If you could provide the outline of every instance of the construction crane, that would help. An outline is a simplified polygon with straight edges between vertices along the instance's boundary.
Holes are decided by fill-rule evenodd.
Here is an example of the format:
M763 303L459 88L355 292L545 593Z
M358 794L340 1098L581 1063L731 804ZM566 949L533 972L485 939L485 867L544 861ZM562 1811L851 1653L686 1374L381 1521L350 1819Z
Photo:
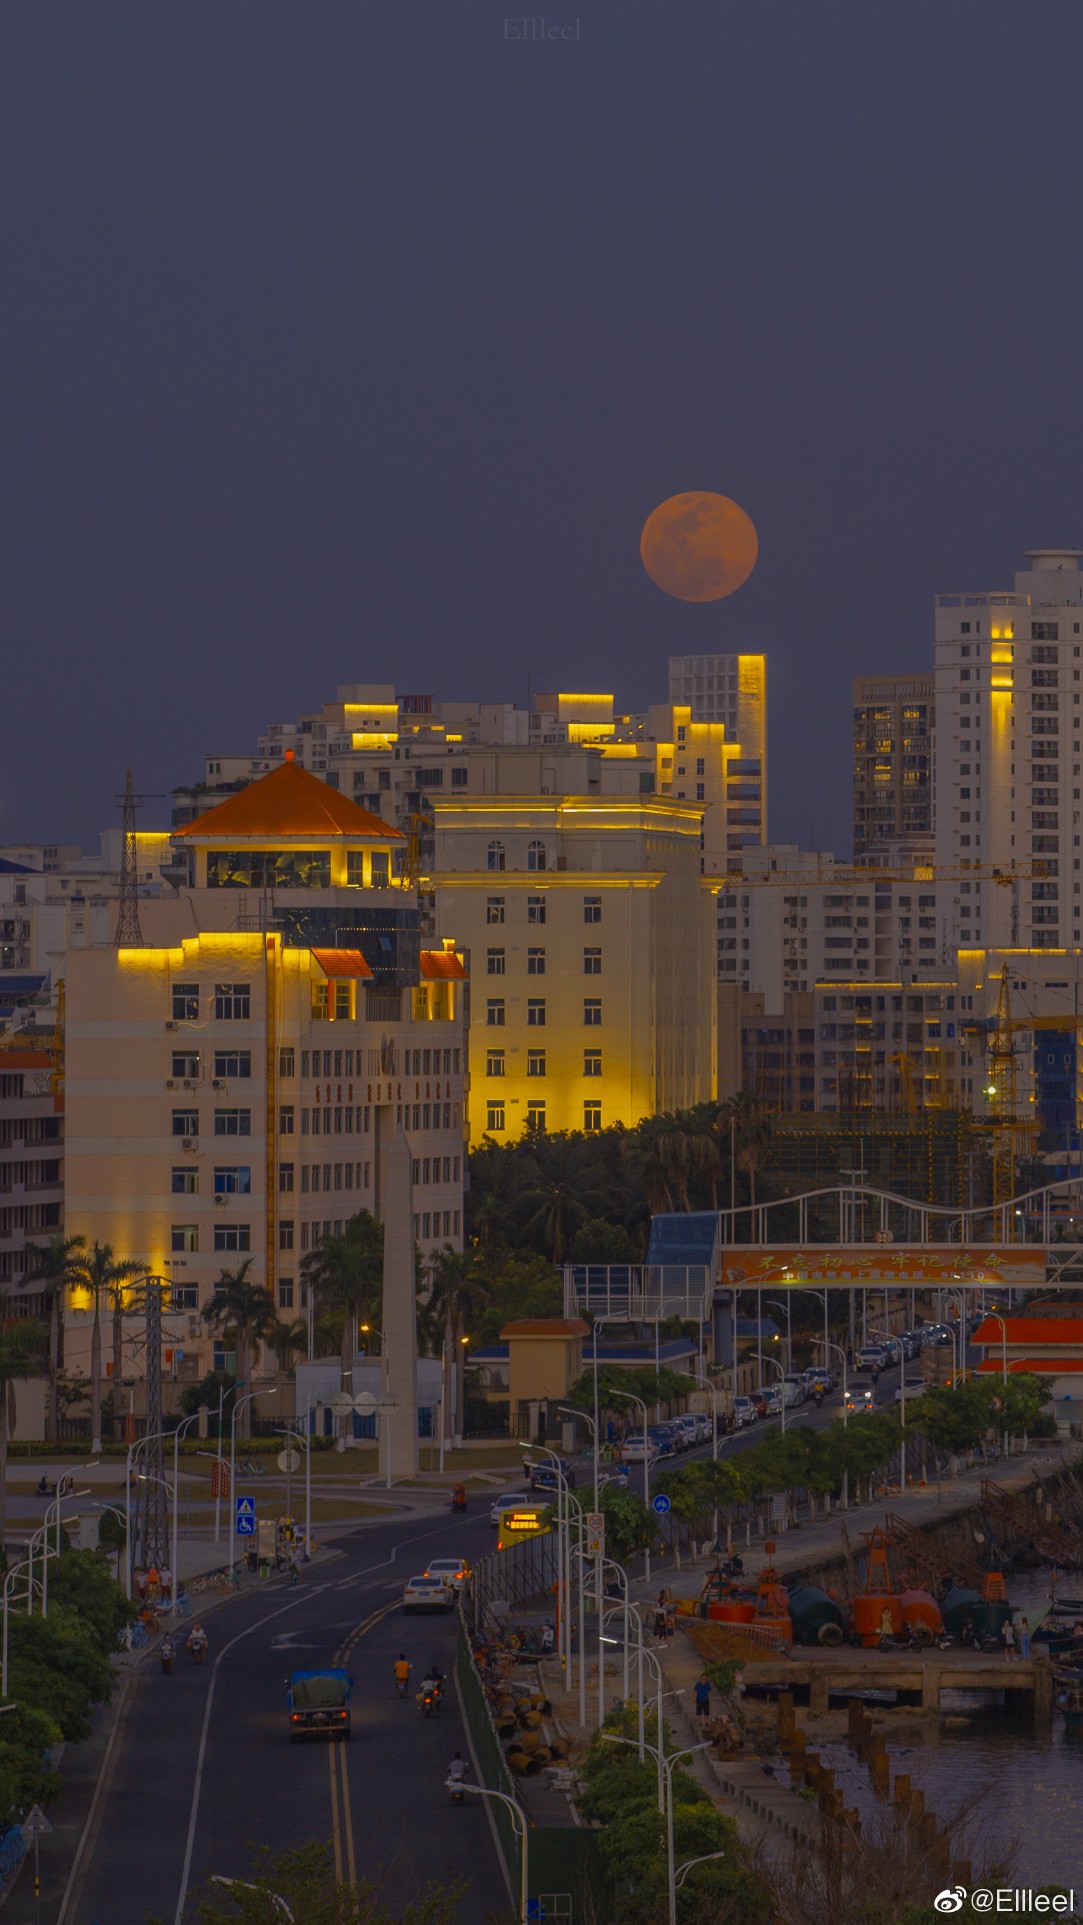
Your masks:
M1005 963L1001 971L995 1014L991 1020L961 1024L964 1033L984 1037L986 1044L986 1098L990 1106L988 1117L975 1117L975 1127L989 1129L992 1155L993 1207L1006 1202L1015 1194L1015 1173L1019 1159L1034 1152L1039 1131L1035 1119L1019 1116L1016 1036L1024 1030L1066 1027L1063 1019L1030 1017L1016 1019L1011 1007L1010 964ZM1008 1226L1009 1241L1014 1237L1014 1219Z
M996 865L965 864L951 867L917 863L903 869L894 869L854 865L841 865L835 868L804 871L773 871L764 877L740 873L710 879L721 887L736 890L769 887L796 888L817 885L846 887L851 884L861 886L879 882L920 885L956 881L991 881L1003 887L1013 887L1021 881L1046 879L1048 872L1047 865L1039 859L1004 869Z

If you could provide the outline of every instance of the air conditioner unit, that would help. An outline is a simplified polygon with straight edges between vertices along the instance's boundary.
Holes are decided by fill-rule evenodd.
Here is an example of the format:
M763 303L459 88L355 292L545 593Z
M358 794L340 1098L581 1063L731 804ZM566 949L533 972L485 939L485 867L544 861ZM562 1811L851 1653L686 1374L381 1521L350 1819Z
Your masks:
M190 1089L196 1086L192 1080L185 1080L182 1086L186 1089Z
M218 1089L223 1086L220 1080L213 1079L211 1085L213 1089Z
M198 1138L186 1137L182 1139L182 1149L190 1151L194 1151L198 1149Z
M173 1080L167 1080L166 1085L167 1089L173 1089L177 1086Z
M225 1204L227 1201L227 1195L224 1193L217 1193L214 1198L215 1204L220 1206Z
M189 1317L188 1322L188 1335L190 1339L198 1338L201 1333L202 1326L199 1317Z
M164 1028L168 1031L175 1031L179 1025L174 1021L167 1021Z

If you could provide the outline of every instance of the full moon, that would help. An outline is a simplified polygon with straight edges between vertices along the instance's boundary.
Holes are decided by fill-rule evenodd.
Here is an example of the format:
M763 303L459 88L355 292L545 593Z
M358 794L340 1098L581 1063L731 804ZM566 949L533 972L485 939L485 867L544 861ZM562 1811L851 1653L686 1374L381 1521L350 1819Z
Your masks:
M711 492L688 492L668 498L651 513L642 530L640 548L643 565L655 584L673 597L692 602L710 602L729 596L747 580L758 558L758 541L755 526L745 511L731 499Z

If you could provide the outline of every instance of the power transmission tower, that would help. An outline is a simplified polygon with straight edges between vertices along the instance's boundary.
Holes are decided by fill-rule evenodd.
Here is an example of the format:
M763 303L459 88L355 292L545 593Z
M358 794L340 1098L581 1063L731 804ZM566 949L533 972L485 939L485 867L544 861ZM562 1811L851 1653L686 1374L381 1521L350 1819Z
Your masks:
M136 811L143 801L143 796L135 796L131 766L128 766L124 794L116 798L123 820L123 843L122 864L119 879L119 907L115 940L116 947L141 947L143 943L138 911L138 879L136 821Z
M164 1445L162 1435L162 1278L149 1276L142 1283L142 1304L145 1320L146 1436L150 1441L145 1452L140 1452L135 1491L127 1493L131 1512L131 1552L133 1572L168 1563L169 1553L168 1509L164 1467ZM114 1386L114 1397L119 1401L121 1386Z

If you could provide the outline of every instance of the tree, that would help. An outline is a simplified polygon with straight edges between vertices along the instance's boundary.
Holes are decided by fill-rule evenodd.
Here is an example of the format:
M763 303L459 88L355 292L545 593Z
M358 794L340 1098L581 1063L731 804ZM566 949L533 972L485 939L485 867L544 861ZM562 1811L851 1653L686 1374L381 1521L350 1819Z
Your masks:
M582 1220L575 1232L568 1254L569 1260L574 1263L594 1264L633 1265L643 1262L643 1249L640 1241L633 1237L623 1223L612 1223L598 1217L590 1217Z
M488 1295L486 1285L476 1266L473 1251L457 1250L448 1243L431 1254L428 1267L431 1285L430 1306L435 1317L442 1320L443 1382L449 1369L453 1374L453 1395L450 1401L456 1416L456 1430L460 1442L463 1427L465 1362L463 1338L469 1321ZM442 1396L441 1429L444 1439L449 1440L449 1398Z
M65 1237L57 1231L46 1245L26 1244L27 1251L34 1253L33 1267L27 1272L24 1281L26 1287L35 1286L37 1292L45 1298L49 1314L48 1370L50 1381L49 1422L51 1439L57 1439L61 1413L60 1402L60 1375L63 1365L64 1310L70 1288L82 1280L82 1267L87 1245L83 1236Z
M468 1231L484 1249L491 1244L504 1244L517 1220L519 1199L522 1188L521 1158L518 1145L503 1145L486 1136L469 1157L470 1183L466 1198Z
M749 1177L749 1203L754 1207L756 1203L756 1174L772 1133L770 1113L760 1098L750 1092L742 1091L732 1098L728 1106L728 1123L735 1146L737 1167Z
M330 1847L313 1842L276 1856L267 1848L252 1848L253 1861L248 1881L224 1884L210 1877L197 1894L199 1925L283 1925L284 1906L298 1925L456 1925L468 1887L462 1879L429 1884L418 1898L399 1911L391 1912L383 1901L379 1874L345 1885L336 1885Z
M15 1383L45 1374L48 1369L48 1330L45 1324L35 1319L17 1319L0 1326L0 1553L5 1543L8 1450L9 1438L13 1424Z
M117 1351L117 1331L120 1320L121 1286L142 1272L143 1265L134 1261L116 1259L111 1245L95 1241L90 1250L79 1259L75 1285L90 1295L93 1313L90 1362L91 1424L91 1451L100 1453L102 1424L101 1415L101 1313L103 1298L108 1300L113 1311L114 1359ZM114 1397L118 1408L121 1385L114 1360Z
M342 1389L350 1390L355 1357L356 1329L359 1318L373 1324L379 1324L382 1292L384 1232L371 1213L364 1209L348 1220L342 1233L324 1235L314 1250L302 1259L301 1270L310 1289L315 1289L325 1312L329 1307L342 1312L341 1363Z
M474 1341L485 1344L496 1340L504 1324L515 1319L560 1317L563 1313L563 1287L560 1273L542 1256L530 1250L511 1251L505 1247L491 1245L478 1249L475 1259L476 1271L486 1289L485 1305L477 1315L473 1331Z
M277 1320L268 1335L267 1341L277 1358L279 1369L288 1375L293 1369L295 1360L307 1347L308 1337L308 1327L304 1319Z
M236 1385L250 1385L251 1373L258 1360L263 1342L268 1338L277 1321L273 1301L265 1285L255 1283L250 1277L253 1259L247 1256L235 1270L223 1269L215 1283L213 1296L202 1312L211 1329L230 1337L234 1347ZM240 1417L240 1435L246 1439L250 1436L251 1403L244 1403Z
M522 1170L522 1186L519 1197L524 1237L542 1250L556 1266L561 1264L577 1225L606 1200L602 1177L591 1153L591 1137L575 1132L535 1133L528 1138L529 1147Z

